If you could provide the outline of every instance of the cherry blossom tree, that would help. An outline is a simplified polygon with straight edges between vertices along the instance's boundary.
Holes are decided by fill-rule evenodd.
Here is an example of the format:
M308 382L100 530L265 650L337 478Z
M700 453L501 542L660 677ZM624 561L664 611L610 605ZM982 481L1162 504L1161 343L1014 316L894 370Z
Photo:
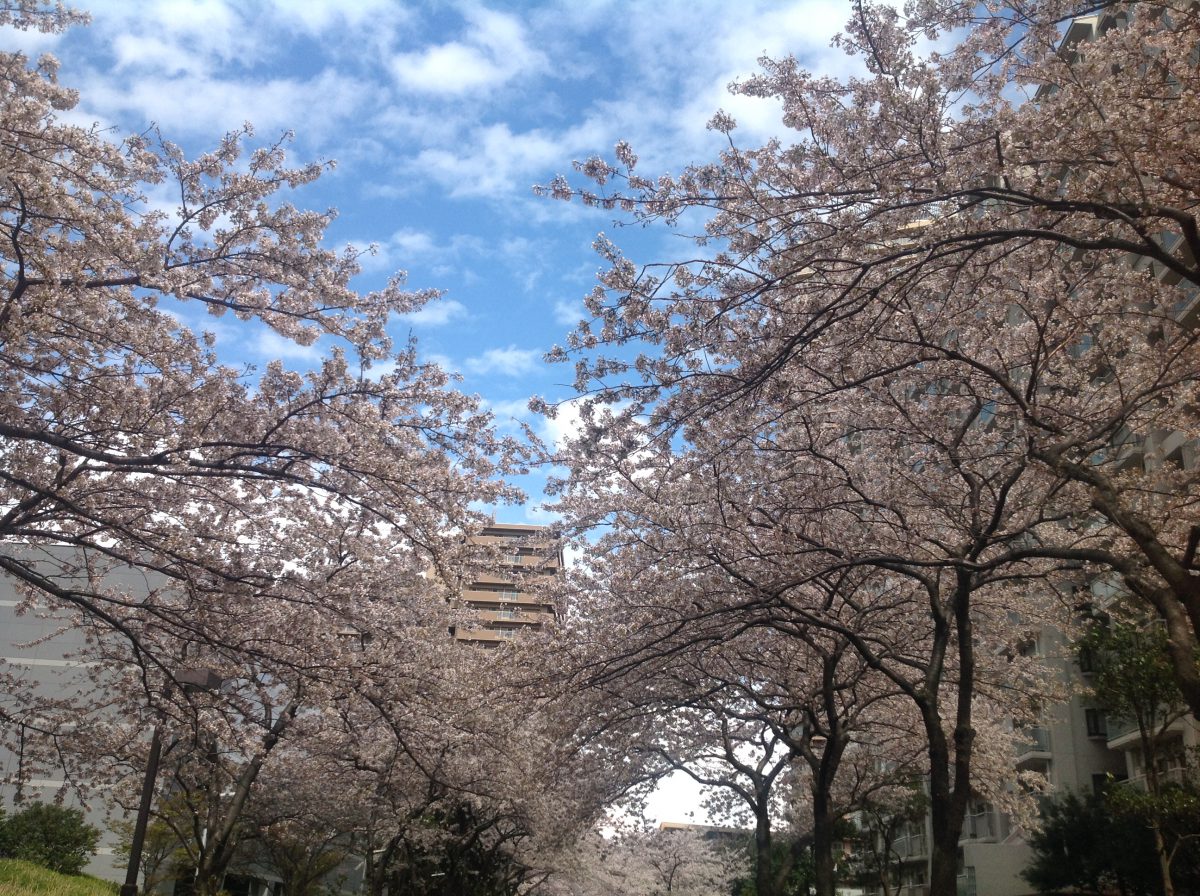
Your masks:
M726 575L705 577L693 570L684 582L674 564L662 562L640 572L636 583L616 577L620 567L605 566L600 577L580 576L573 594L572 620L560 634L561 640L592 645L591 660L574 659L583 669L573 677L580 689L599 691L596 725L626 724L629 753L647 760L649 770L676 770L704 786L709 817L752 829L756 890L763 895L781 892L797 859L813 851L819 892L833 891L835 827L866 795L898 778L911 779L920 767L920 742L909 737L910 755L906 761L896 743L905 708L886 687L886 679L872 674L848 642L824 630L787 624L783 618L742 616L717 628L689 613L730 584ZM631 603L642 609L636 628L654 627L651 638L630 637L627 626ZM879 774L883 757L888 759L886 774ZM780 832L788 846L781 850Z
M388 320L436 298L434 291L407 292L399 275L377 292L362 295L352 288L361 252L329 250L323 233L333 214L296 208L290 194L320 176L322 166L289 164L286 138L256 146L249 125L195 160L154 130L122 140L62 120L77 94L57 82L55 61L0 54L4 182L0 186L0 373L5 387L0 410L0 569L24 590L24 612L45 614L81 638L78 689L49 694L5 668L4 737L21 750L23 778L57 766L76 787L111 781L117 795L139 788L149 746L162 745L161 782L189 811L166 813L195 864L198 889L214 892L237 853L249 809L257 810L296 755L320 756L314 744L337 736L369 765L353 735L403 730L408 757L410 805L433 786L465 792L474 751L446 737L480 729L478 691L468 698L465 674L447 672L446 629L469 556L462 534L485 522L472 504L507 501L517 493L499 480L515 451L493 435L490 417L409 344L396 351L387 334ZM264 333L325 348L324 361L307 373L274 362L261 371L222 364L214 337L203 331L202 313L235 318L248 337ZM5 6L4 22L55 30L72 16L38 2ZM221 687L205 693L186 686L194 670L205 670ZM440 747L455 756L450 771L425 760ZM347 729L347 717L376 718L371 730Z
M719 836L708 836L702 831L674 830L645 830L624 827L603 835L593 830L581 838L571 854L566 868L551 880L547 892L564 896L718 896L729 893L736 880L745 873L745 855L739 844L721 840Z
M966 802L980 792L999 797L1012 772L1011 721L1029 719L1038 698L1048 698L1047 679L1008 661L1005 648L1022 635L1013 626L1012 608L1021 608L1025 623L1037 627L1039 615L1057 616L1058 603L1045 577L1057 571L1019 558L1039 512L1007 501L1024 468L996 496L961 484L997 482L988 451L968 440L969 426L948 449L928 453L931 470L917 474L906 453L905 429L887 425L847 440L844 424L810 449L811 427L790 438L790 451L766 443L784 441L780 407L738 408L735 415L707 418L708 427L688 434L691 451L655 447L639 435L640 423L608 416L569 450L576 469L561 505L580 526L602 521L609 530L590 547L576 586L584 602L598 593L609 606L594 638L600 680L621 674L628 699L659 696L660 669L672 670L679 656L702 654L763 628L805 646L828 640L816 657L855 657L848 667L870 670L878 693L900 696L908 712L889 712L897 733L919 732L931 794L934 866L954 884L957 848ZM827 796L853 727L818 702L812 720L831 732L826 754L808 757L816 773L814 797ZM829 693L823 660L794 670L809 680L792 683L792 697ZM789 682L786 670L762 666L742 673L780 688ZM847 416L878 421L878 403L863 401ZM938 426L944 418L936 413L911 420ZM911 763L909 749L886 758ZM837 818L819 803L825 826ZM777 736L788 736L793 727L780 723ZM882 743L906 744L904 737L885 737ZM923 486L914 496L904 490L908 483Z
M1021 627L1067 621L1077 600L1071 593L1107 569L1166 621L1175 674L1197 710L1196 580L1188 570L1196 371L1192 303L1197 291L1194 146L1178 123L1193 118L1197 16L1190 4L1081 4L1053 1L1034 4L927 2L906 10L860 3L839 42L861 70L842 79L809 75L793 60L763 60L764 72L735 89L780 100L793 137L750 150L735 145L735 123L723 113L712 121L731 141L719 161L653 180L640 174L632 148L619 144L615 164L594 158L579 168L599 186L578 192L562 177L548 191L669 224L706 214L698 257L640 269L604 237L597 244L610 265L561 357L576 360L584 431L562 459L574 466L562 503L576 525L612 528L596 559L607 566L623 550L641 555L640 567L685 556L692 569L713 566L748 586L759 605L785 606L798 619L838 631L915 703L927 743L933 820L932 892L953 893L953 856L980 746L977 731L1030 715L1003 693L1008 685L1031 697L1034 677L999 660ZM840 600L892 615L892 641L863 638L837 618ZM802 603L799 590L857 569L862 579L828 606ZM703 634L704 609L680 606L669 624Z
M631 147L619 145L615 165L595 158L580 168L600 186L580 194L588 203L628 209L641 218L677 221L686 210L708 210L702 241L714 241L715 253L657 269L639 269L606 240L600 246L613 264L591 303L595 321L574 335L573 350L648 340L658 348L639 357L607 355L595 365L579 357L582 389L632 374L620 395L647 407L667 391L648 418L655 430L704 421L711 410L780 395L796 405L824 401L867 382L930 390L925 373L940 367L978 406L971 419L1007 431L997 450L1025 460L1041 482L1037 491L1067 531L1043 530L1028 550L1112 569L1167 622L1175 671L1194 711L1200 709L1196 656L1197 580L1189 572L1196 362L1193 304L1199 284L1194 145L1181 123L1194 118L1197 13L1188 3L968 3L932 0L906 10L860 2L838 43L861 69L842 79L811 75L791 59L763 61L763 73L735 86L740 93L779 99L794 137L749 150L734 145L734 121L722 113L712 123L732 139L719 161L653 180L639 173ZM1080 545L1077 532L1103 524L1104 536ZM548 190L564 199L577 192L561 177ZM811 370L812 382L796 384L797 369Z
M195 857L201 878L216 887L236 848L238 823L263 767L299 719L321 714L357 686L394 719L417 712L416 676L404 674L433 632L446 636L446 597L457 592L465 559L462 533L484 522L471 503L509 500L517 493L499 481L513 447L494 438L490 418L437 367L419 362L414 344L395 350L386 332L391 316L417 309L437 294L404 290L401 276L369 295L353 291L360 251L327 249L323 231L334 213L298 209L289 194L320 176L322 165L290 165L285 138L256 147L250 126L221 138L214 150L192 160L155 130L121 140L62 120L77 94L57 81L55 61L0 53L3 182L0 186L0 376L4 385L0 409L0 569L24 590L23 612L44 613L81 635L86 645L74 657L91 678L75 693L46 694L6 667L5 739L22 754L24 778L46 765L82 768L71 780L85 786L100 765L139 775L150 728L165 747L179 789L197 794ZM326 347L324 361L306 373L273 362L260 371L225 365L196 312L232 317L248 331ZM72 15L38 2L5 6L4 22L53 30L69 24ZM225 684L218 694L197 694L183 686L186 671L203 668Z
M327 249L323 232L332 215L292 206L288 194L319 177L321 165L289 165L286 138L254 148L251 128L224 136L213 150L193 160L154 130L116 142L101 130L63 122L77 95L56 80L54 59L0 55L4 183L0 187L3 281L0 285L0 365L5 403L0 411L2 571L26 587L31 601L77 612L80 623L120 633L135 663L171 674L171 658L154 652L163 641L239 651L252 658L297 668L307 665L298 642L340 614L352 622L364 602L423 578L427 599L435 601L456 587L460 533L478 522L469 505L513 496L497 479L506 449L492 435L489 418L436 367L419 362L414 345L395 351L385 331L389 318L433 300L435 292L406 292L399 277L369 295L352 290L360 251ZM329 348L316 369L300 374L274 362L259 372L221 364L211 335L191 323L197 311L238 319L239 326ZM5 14L20 25L61 26L64 16L25 2ZM44 544L70 548L51 555Z
M562 854L628 786L624 764L581 744L579 720L529 685L535 667L545 667L542 645L513 643L496 650L479 650L446 641L444 619L440 629L400 635L407 656L384 660L380 639L370 639L361 650L364 671L319 705L321 712L300 713L291 745L300 775L325 782L313 799L335 802L337 825L353 842L353 854L362 858L365 891L374 894L386 891L503 893L535 887L559 867ZM583 713L578 701L565 700L562 705ZM279 774L267 768L264 787Z

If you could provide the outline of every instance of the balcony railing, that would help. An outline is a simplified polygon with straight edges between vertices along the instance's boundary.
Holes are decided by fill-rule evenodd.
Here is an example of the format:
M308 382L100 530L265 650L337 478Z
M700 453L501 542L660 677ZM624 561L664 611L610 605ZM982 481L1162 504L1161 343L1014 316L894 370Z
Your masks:
M1027 730L1027 741L1015 744L1015 751L1018 758L1035 753L1051 753L1051 737L1049 729L1042 727L1033 727Z
M927 844L925 836L921 835L895 838L890 847L893 854L901 859L907 859L927 856Z
M1138 730L1137 720L1113 717L1107 718L1107 740L1111 742L1121 739L1131 734L1136 734Z
M961 840L1000 841L1009 834L1009 826L1006 816L994 809L989 809L979 814L968 814L964 819Z
M1188 783L1197 775L1193 770L1177 766L1158 772L1158 779L1160 786L1171 784L1176 785L1183 785ZM1144 792L1148 791L1148 781L1146 775L1139 775L1120 782L1121 786L1133 788Z
M1106 736L1109 743L1119 740L1138 733L1138 726L1136 720L1111 717L1107 720L1107 731ZM1185 727L1182 718L1177 718L1165 729L1170 732L1179 732ZM1157 730L1161 725L1161 719L1155 719L1152 731Z

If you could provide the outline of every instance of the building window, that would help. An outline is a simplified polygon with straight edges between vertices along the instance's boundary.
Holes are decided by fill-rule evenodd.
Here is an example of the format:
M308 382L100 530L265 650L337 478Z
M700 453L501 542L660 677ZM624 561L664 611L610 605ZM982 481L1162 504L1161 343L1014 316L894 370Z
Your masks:
M1091 648L1085 647L1079 651L1078 660L1080 671L1084 674L1092 674L1095 670L1095 653Z
M1093 708L1089 708L1085 710L1085 717L1087 736L1096 738L1107 737L1107 732L1106 719L1104 714L1101 710Z

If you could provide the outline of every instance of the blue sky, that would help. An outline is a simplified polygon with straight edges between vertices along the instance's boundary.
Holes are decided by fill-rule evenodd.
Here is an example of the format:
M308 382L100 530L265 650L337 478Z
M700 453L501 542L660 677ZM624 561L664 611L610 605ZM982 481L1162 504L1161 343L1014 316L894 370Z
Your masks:
M849 12L846 3L689 0L517 3L399 3L388 0L127 0L78 3L94 21L58 37L3 32L8 45L59 57L61 81L82 93L74 120L111 126L118 135L157 126L194 155L248 120L265 143L292 129L294 160L336 159L337 169L293 198L301 206L339 209L331 243L379 244L356 286L367 291L402 269L412 287L444 289L442 301L394 325L398 341L415 334L423 354L462 374L462 388L483 398L505 428L527 418L551 438L571 422L569 413L550 430L525 410L531 394L559 400L571 397L569 367L546 365L541 357L570 331L601 264L590 245L603 230L639 262L675 257L689 248L665 230L613 227L613 213L536 198L530 188L570 169L572 160L608 153L620 138L632 143L644 175L674 170L718 153L724 138L704 126L720 107L738 119L737 142L752 146L779 132L777 105L728 95L728 82L754 72L758 56L795 54L810 68L833 72L848 64L828 43ZM225 361L260 366L277 356L298 369L313 362L312 352L254 332L229 329L217 342ZM530 507L501 511L505 519L543 521L534 478Z

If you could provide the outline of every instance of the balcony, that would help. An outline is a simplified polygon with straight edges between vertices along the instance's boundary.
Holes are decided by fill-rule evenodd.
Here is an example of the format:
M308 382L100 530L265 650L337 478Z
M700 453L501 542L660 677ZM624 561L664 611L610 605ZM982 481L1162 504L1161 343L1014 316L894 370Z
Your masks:
M1017 762L1021 763L1032 760L1049 760L1052 755L1052 746L1050 729L1039 726L1035 726L1026 730L1024 737L1028 739L1014 745Z
M507 623L523 625L539 625L555 619L553 612L531 608L529 609L478 609L475 614L478 619L490 623Z
M988 807L980 811L973 812L969 810L965 817L961 836L961 840L972 841L997 842L1002 840L1008 835L1010 828L1007 817L993 808Z
M482 643L504 643L518 636L519 629L467 628L463 627L456 627L454 633L455 640Z
M1189 783L1195 777L1195 773L1191 770L1181 766L1174 766L1159 772L1158 777L1160 786L1173 785L1182 786ZM1120 782L1120 786L1132 788L1144 792L1148 791L1147 776L1143 774Z
M1026 742L1016 744L1016 752L1018 757L1031 753L1051 753L1051 737L1049 729L1041 726L1035 726L1027 729L1025 733L1028 738Z
M492 607L503 604L516 606L551 609L544 600L520 591L515 588L500 590L489 590L473 588L469 588L463 591L461 599L472 606L485 605Z
M902 860L917 858L924 858L928 852L927 842L923 833L918 835L897 838L891 845L892 852Z
M1110 718L1107 725L1107 745L1108 749L1127 750L1136 750L1141 748L1140 735L1136 719ZM1163 740L1181 740L1184 736L1184 730L1189 724L1184 717L1176 718L1166 727ZM1161 726L1162 718L1158 718L1154 720L1155 726Z
M1136 720L1113 717L1109 717L1107 721L1107 748L1112 749L1120 749L1140 746L1138 726Z

